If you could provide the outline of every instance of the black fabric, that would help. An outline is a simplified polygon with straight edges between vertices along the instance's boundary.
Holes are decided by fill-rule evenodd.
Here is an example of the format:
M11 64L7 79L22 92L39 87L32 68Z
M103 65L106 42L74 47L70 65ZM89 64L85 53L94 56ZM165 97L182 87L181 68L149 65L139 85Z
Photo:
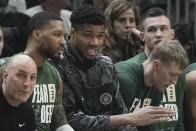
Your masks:
M33 111L28 105L24 104L19 105L18 107L14 107L9 104L6 100L4 96L1 87L0 92L0 130L3 131L35 131L35 121Z
M11 56L17 53L24 51L24 50L26 47L28 37L26 31L27 33L26 29L28 22L30 18L30 17L22 13L16 12L8 12L10 13L0 14L0 25L4 28L6 28L7 27L11 29L8 32L3 29L4 40L4 44L5 44L3 48L2 56L0 57L6 57ZM10 28L11 27L13 28Z
M68 121L71 126L77 131L108 131L112 130L109 125L110 125L110 119L109 115L122 114L120 113L127 112L121 96L119 92L119 84L117 80L117 75L111 60L102 56L98 54L96 60L91 61L84 58L80 53L73 49L68 45L65 52L64 58L55 64L60 72L63 74L65 83L63 98L63 102ZM134 127L126 126L115 130L127 131L126 130L132 131L137 129Z

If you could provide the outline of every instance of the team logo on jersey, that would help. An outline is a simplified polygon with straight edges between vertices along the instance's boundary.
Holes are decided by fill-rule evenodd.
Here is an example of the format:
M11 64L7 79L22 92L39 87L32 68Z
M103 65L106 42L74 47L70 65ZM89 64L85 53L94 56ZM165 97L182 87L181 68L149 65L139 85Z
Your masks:
M111 103L112 102L112 98L111 94L107 93L104 93L100 95L100 101L103 105L107 105Z

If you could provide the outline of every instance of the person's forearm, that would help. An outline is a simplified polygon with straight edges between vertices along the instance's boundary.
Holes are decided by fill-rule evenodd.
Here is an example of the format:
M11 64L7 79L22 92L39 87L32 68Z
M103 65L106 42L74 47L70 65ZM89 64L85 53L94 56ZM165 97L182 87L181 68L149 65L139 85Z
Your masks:
M151 106L147 106L142 108L132 113L123 114L119 115L111 116L110 119L110 127L114 128L119 126L126 125L144 126L154 124L154 123L168 121L169 119L167 118L171 117L175 115L175 112L170 110L166 108L160 107Z
M125 125L134 125L134 120L131 116L131 114L119 114L121 115L116 115L110 116L110 127L113 128L114 128Z
M105 115L101 115L93 116L87 115L81 112L77 112L79 113L73 113L75 114L68 113L67 117L68 119L69 124L76 130L85 131L102 131L102 130L106 131L110 131L109 116Z

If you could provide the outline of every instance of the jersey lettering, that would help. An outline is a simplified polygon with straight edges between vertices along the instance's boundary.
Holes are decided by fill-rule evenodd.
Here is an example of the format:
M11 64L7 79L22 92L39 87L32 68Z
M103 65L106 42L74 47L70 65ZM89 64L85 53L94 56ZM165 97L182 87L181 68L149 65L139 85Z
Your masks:
M168 102L176 102L176 96L175 85L173 84L171 84L166 90L168 98Z
M36 115L41 118L38 119L40 119L40 123L51 123L52 116L53 112L54 106L56 95L56 91L55 84L36 84L34 90L32 99L32 103L34 108L35 115ZM40 111L40 115L39 113Z
M171 85L167 88L165 93L164 93L161 105L162 106L166 108L170 109L175 112L175 116L172 117L168 120L171 121L177 121L178 119L178 108L176 104L176 96L175 85L173 84Z
M175 112L175 116L170 117L169 121L177 121L178 119L178 108L176 104L165 104L164 107L170 109Z
M130 109L130 112L133 112L139 109L140 108L147 106L150 106L152 99L148 98L145 98L143 102L143 104L141 100L142 99L135 98L132 105Z
M41 110L41 123L51 123L51 119L52 115L51 115L53 111L54 107L54 105L42 105Z

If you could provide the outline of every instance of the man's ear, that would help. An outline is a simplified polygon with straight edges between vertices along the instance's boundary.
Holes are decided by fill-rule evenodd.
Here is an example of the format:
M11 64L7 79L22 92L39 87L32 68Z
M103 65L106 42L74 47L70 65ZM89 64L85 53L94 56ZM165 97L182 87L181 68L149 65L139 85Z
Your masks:
M153 60L153 68L155 71L160 68L160 63L161 65L160 60Z
M174 29L171 29L171 39L174 39L175 33Z
M32 33L33 36L36 40L39 39L40 35L40 31L38 30L34 30Z
M7 70L4 70L2 74L3 81L5 81L5 83L8 76L8 74Z
M143 41L141 42L144 42L144 32L141 31L140 34L139 38Z

